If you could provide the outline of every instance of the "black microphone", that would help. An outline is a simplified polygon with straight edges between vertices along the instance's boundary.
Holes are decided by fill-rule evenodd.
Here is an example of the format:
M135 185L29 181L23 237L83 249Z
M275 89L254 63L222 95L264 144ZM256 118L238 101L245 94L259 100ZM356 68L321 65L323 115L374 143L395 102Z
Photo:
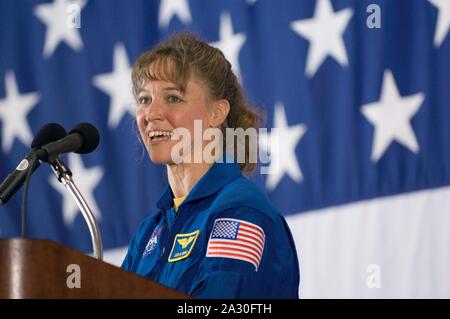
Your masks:
M95 126L89 123L80 123L73 129L64 137L58 140L45 145L40 148L46 153L39 158L44 161L51 162L56 159L57 156L61 154L73 152L81 154L89 153L96 149L99 143L100 138L99 133Z
M66 134L66 132L64 128L58 124L54 123L49 123L40 129L33 140L31 145L32 149L19 164L14 172L10 173L2 183L0 186L0 205L5 204L20 188L23 184L29 170L35 171L40 164L38 160L40 157L45 156L45 152L40 147L49 143L63 138ZM33 163L32 167L30 167L30 163Z

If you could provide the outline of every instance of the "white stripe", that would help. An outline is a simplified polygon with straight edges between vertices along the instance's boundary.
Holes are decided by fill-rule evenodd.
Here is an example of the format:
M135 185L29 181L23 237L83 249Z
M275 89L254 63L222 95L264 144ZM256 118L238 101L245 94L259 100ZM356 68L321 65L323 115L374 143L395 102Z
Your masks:
M244 242L240 240L222 239L211 239L208 244L208 246L211 244L216 243L223 244L234 243L238 243L243 245L247 245L254 248L262 257L263 251L263 250L258 246L251 243Z
M217 248L222 248L237 249L244 250L250 253L257 255L254 257L260 260L261 258L261 254L257 251L254 249L246 247L240 247L242 246L237 247L228 245L225 245L217 243L211 243L208 247L212 249Z
M252 230L253 232L260 233L263 238L265 237L265 234L262 228L255 224L252 224L247 222L241 221L241 225L246 228Z
M217 253L221 252L228 253L233 253L228 250L221 249L215 248L209 248L207 253L211 253L213 252ZM236 254L240 254L248 257L251 258L258 260L258 262L261 260L252 255L244 252L235 252Z
M258 264L259 266L260 259L256 258L253 256L247 253L239 252L235 252L235 254L239 254L245 256L250 259L255 266L256 268ZM223 253L233 254L233 252L228 250L218 249L209 249L207 252L207 256L210 257L214 257L213 255L209 255L210 253L214 253L218 254ZM255 258L257 260L257 264L254 263ZM235 258L240 258L236 256ZM232 258L234 257L229 257Z
M258 246L262 251L264 247L263 248L264 242L263 244L260 240L256 240L252 238L248 238L247 237L243 238L240 239L244 240L249 241L253 243ZM237 239L238 241L239 239L239 235L238 235Z
M256 235L252 234L254 233L247 232L246 230L242 230L238 233L240 233L244 235L249 236L253 238L258 241L261 245L264 240L260 237Z
M450 230L450 186L435 189L381 198L304 213L287 217L298 251L301 275L300 296L306 298L450 298ZM366 281L374 279L375 271L367 266L375 264L380 266L381 288L369 288Z
M261 241L264 241L265 237L265 235L263 234L259 234L259 236L254 233L259 233L255 231L254 230L244 226L242 227L241 227L238 229L242 232L248 233L250 235L256 238Z

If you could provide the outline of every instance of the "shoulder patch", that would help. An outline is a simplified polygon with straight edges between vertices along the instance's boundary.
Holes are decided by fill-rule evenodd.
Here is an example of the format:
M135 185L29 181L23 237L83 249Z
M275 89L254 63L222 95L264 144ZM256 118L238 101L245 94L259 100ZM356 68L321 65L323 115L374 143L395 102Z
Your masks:
M154 230L148 242L142 255L142 257L147 257L145 256L149 255L154 252L159 242L159 238L162 232L163 226L162 228L161 224L158 224Z
M182 234L178 234L175 236L171 252L170 252L168 260L169 262L173 262L181 260L187 258L190 254L200 233L200 229L190 233Z
M265 241L265 234L263 229L258 225L242 220L230 218L215 219L213 228L208 243L206 255L208 257L218 257L242 260L250 263L255 266L255 271L257 271L263 254Z

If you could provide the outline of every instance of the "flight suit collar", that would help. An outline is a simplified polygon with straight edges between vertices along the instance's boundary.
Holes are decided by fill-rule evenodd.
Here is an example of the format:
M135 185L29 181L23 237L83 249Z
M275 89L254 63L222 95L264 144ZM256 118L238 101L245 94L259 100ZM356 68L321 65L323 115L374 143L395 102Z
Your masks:
M219 191L233 180L242 175L238 164L234 161L228 163L225 161L221 162L217 162L200 178L183 203L186 203L207 197ZM167 185L161 197L157 203L157 208L164 210L170 209L173 205L173 194L169 185Z

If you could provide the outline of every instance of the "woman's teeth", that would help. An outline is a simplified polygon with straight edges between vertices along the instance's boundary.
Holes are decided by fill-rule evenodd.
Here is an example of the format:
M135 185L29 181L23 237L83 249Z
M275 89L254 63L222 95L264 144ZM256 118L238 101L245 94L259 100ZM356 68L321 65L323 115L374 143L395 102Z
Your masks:
M148 133L148 137L152 139L157 137L161 137L166 136L171 137L173 134L173 132L169 131L152 131Z

